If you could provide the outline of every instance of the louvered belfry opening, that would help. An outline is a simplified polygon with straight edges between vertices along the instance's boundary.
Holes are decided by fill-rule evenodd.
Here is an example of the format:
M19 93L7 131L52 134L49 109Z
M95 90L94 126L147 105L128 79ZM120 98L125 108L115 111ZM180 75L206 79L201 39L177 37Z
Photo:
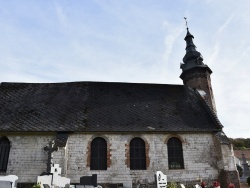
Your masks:
M184 169L184 163L183 156L182 143L179 138L173 137L169 139L167 144L168 150L168 157L169 169Z
M146 156L145 143L143 139L139 138L133 138L130 143L130 169L133 170L146 170Z
M93 139L91 143L91 160L90 169L93 170L107 170L107 144L106 140L100 137L96 137L98 138Z
M7 137L1 137L0 140L0 172L6 172L7 168L8 161L9 157L10 147L10 142Z

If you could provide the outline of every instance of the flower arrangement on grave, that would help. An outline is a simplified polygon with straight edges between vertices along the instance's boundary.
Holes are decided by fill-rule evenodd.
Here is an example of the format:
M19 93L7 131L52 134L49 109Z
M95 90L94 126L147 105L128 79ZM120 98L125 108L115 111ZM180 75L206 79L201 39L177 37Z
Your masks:
M205 188L206 184L203 180L200 185L202 188Z
M41 183L39 181L38 183L32 186L32 188L41 188Z
M177 184L175 182L171 182L167 184L167 188L177 188Z
M235 188L235 185L233 183L229 183L228 188Z
M217 181L216 180L213 184L213 187L216 188L220 188L220 183Z

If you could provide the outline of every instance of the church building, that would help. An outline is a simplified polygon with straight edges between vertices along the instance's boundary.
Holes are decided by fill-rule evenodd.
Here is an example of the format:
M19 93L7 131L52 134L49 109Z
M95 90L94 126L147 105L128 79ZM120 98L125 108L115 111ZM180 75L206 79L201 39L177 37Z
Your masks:
M223 131L223 125L218 120L210 76L212 71L203 61L201 53L197 51L193 41L193 36L187 28L186 40L186 52L181 65L182 72L180 77L183 81L183 85L102 82L33 83L1 83L0 88L0 175L7 175L11 174L19 176L18 186L35 183L39 175L50 170L50 162L58 164L62 167L62 176L70 178L72 183L79 183L82 176L90 176L97 173L97 181L99 185L120 184L127 188L153 184L155 180L154 175L156 171L161 171L168 176L168 182L178 182L183 183L204 181L211 185L213 181L219 181L222 186L226 187L230 183L235 183L239 188L239 178L234 159L233 149L229 140Z

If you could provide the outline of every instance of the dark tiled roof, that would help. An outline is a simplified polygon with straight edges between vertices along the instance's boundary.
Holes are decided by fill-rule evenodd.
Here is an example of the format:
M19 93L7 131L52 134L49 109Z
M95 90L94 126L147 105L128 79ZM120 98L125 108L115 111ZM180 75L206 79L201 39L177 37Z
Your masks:
M193 131L197 132L204 131L218 131L223 127L214 121L214 117L210 114L197 94L192 90L182 85L148 84L126 83L88 82L71 82L69 83L1 83L0 90L0 131L77 131L82 132L99 131L118 132L116 131L147 132L176 131Z

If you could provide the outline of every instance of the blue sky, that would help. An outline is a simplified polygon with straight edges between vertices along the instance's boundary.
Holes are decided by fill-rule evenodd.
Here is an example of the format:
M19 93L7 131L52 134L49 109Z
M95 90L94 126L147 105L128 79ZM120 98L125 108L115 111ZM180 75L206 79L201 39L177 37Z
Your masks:
M211 77L219 118L223 125L225 133L230 137L250 137L249 119L250 111L250 82L250 62L249 58L250 50L250 0L235 1L231 0L182 0L57 0L7 0L0 0L0 82L57 82L90 81L128 82L174 84L182 84L182 80L178 77L181 73L180 64L185 54L185 43L184 38L186 34L184 16L188 17L188 23L190 31L194 36L194 42L204 58L204 62L213 70Z

